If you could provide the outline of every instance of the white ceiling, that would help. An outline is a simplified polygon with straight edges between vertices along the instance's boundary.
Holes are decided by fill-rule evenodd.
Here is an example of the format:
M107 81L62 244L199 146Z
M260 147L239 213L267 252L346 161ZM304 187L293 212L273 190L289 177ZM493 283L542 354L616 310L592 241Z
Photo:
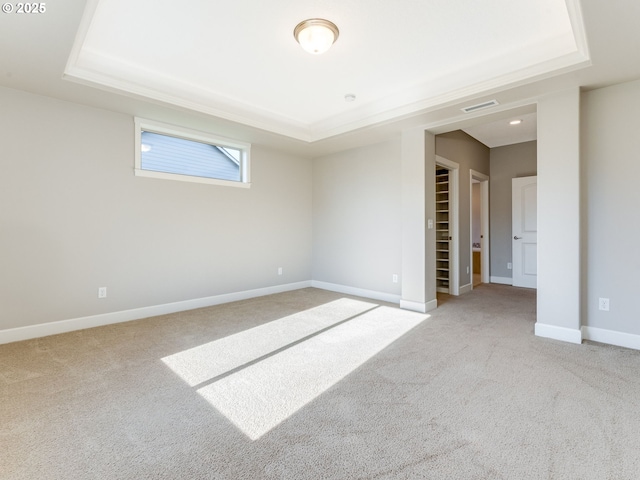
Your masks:
M567 88L593 88L640 78L640 3L636 0L422 0L270 0L218 1L138 0L60 0L48 3L46 13L35 15L0 14L0 85L123 113L195 128L312 157L389 138L406 128L421 127L437 134L459 128L472 132L476 125L534 113L536 100L547 92ZM340 27L340 38L329 52L321 56L308 55L296 44L291 31L300 20L315 16L329 18ZM500 106L467 115L460 108L496 98ZM353 104L343 101L348 92L358 96Z
M155 0L103 0L90 2L65 73L77 80L166 101L306 141L317 140L442 102L452 95L473 92L580 65L588 60L582 34L582 17L572 0L568 8L564 0L493 0L482 2L475 0L363 0L359 1L327 0L321 2L293 0L250 1L220 0L213 2L159 2ZM302 50L293 37L293 28L302 20L312 17L328 18L339 26L340 36L333 48L322 56L311 55ZM356 94L356 102L345 102L344 95Z
M537 113L532 113L513 115L509 117L494 121L480 124L462 129L467 133L482 143L491 148L532 141L537 139ZM513 125L511 121L520 121L520 123Z

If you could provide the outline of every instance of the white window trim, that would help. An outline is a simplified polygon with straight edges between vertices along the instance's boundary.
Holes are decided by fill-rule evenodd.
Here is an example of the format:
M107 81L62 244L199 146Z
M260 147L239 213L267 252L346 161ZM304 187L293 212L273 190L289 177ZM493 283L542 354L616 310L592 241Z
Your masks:
M207 133L150 120L135 117L135 165L134 172L136 176L164 179L233 187L250 188L250 154L251 144L213 135ZM183 139L197 141L221 147L228 147L242 151L242 157L240 163L240 169L241 177L240 181L235 181L195 176L145 170L141 168L141 135L143 131L166 135Z

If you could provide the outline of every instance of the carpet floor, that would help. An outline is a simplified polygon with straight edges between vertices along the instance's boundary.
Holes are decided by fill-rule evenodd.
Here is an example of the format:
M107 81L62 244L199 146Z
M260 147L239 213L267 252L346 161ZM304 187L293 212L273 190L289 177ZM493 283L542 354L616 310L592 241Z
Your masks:
M311 288L212 307L0 346L0 479L588 479L638 479L640 475L640 351L588 343L575 345L534 337L535 291L499 285L483 285L460 297L442 296L438 310L421 315L376 302Z

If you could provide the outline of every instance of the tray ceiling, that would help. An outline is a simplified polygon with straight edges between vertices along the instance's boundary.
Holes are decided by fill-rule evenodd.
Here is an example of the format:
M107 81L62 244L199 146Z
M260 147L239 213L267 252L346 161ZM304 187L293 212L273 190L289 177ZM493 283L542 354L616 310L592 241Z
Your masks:
M301 140L311 142L441 106L457 98L527 82L588 65L589 60L578 0L489 0L405 0L394 2L379 0L355 1L333 0L314 2L301 0L186 2L156 1L95 0L88 2L65 72L66 78L111 90L170 103ZM318 57L304 52L293 38L293 28L302 20L313 17L328 18L340 28L340 38L328 52ZM346 94L355 94L356 101L345 102Z

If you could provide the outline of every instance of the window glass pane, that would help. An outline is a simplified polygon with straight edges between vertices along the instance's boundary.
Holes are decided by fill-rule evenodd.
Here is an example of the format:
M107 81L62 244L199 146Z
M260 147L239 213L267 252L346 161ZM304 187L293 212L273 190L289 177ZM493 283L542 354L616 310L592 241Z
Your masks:
M241 181L241 172L240 168L242 152L237 149L212 145L195 141L187 140L151 132L143 131L141 135L141 169L151 171L235 181Z

